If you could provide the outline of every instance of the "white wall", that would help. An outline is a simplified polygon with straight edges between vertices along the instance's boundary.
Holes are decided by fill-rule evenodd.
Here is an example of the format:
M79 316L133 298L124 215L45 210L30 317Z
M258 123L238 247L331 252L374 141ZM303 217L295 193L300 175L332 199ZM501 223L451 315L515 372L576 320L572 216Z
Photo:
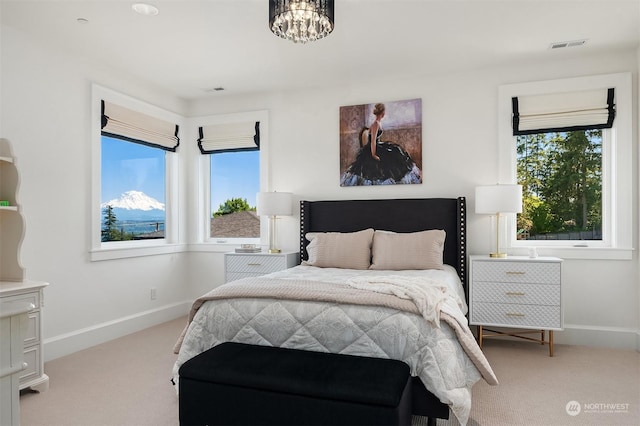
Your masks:
M92 64L37 44L9 27L2 26L2 136L12 143L20 175L19 201L25 220L26 232L21 251L21 260L29 279L47 281L51 285L43 292L45 300L43 331L46 360L185 314L188 273L185 253L100 262L89 262L90 235L91 144L89 115L92 81L178 113L184 113L185 104L158 88L119 74L116 70ZM150 290L152 286L157 288L157 300L150 300Z
M402 81L354 82L350 86L245 97L225 96L191 103L188 114L197 115L260 109L268 109L270 114L270 157L272 186L278 190L293 192L298 199L326 199L467 196L469 208L469 246L471 254L489 252L489 228L484 217L476 217L473 213L475 185L498 182L497 87L505 84L628 71L637 75L638 64L635 49L580 59L553 60L547 63L521 64ZM389 187L339 187L338 113L339 106L414 98L422 97L424 184ZM632 261L566 260L564 264L565 332L556 333L556 340L562 343L635 347L638 327L638 258L635 252ZM297 220L279 224L279 241L292 249L297 248ZM633 193L637 195L637 131L634 129L634 188ZM213 272L197 258L191 258L193 271ZM638 222L637 207L634 207L634 243L637 247Z
M637 82L638 52L634 50L587 58L499 67L402 81L354 81L351 86L240 97L224 95L188 104L162 90L117 72L116 68L109 68L38 45L14 30L3 26L1 36L2 136L12 141L22 181L19 194L27 229L20 256L29 278L51 282L45 293L44 324L45 356L47 360L185 313L188 300L223 282L222 253L183 253L98 262L89 262L90 160L90 84L94 82L186 116L269 110L271 188L294 193L298 199L328 199L456 196L465 194L471 207L475 185L497 181L497 97L498 85L592 74L632 71ZM339 188L338 112L339 106L419 97L423 103L423 146L424 184L367 188ZM555 334L558 342L635 347L639 328L638 257L635 253L632 261L565 261L565 332ZM482 220L470 214L468 238L471 252L488 251L489 231ZM284 249L298 248L298 221L294 216L279 223L279 240ZM638 241L637 207L634 209L634 246ZM158 300L150 301L149 288L158 288ZM184 191L195 177L190 174L183 183ZM638 194L637 176L634 172L634 194ZM637 167L638 151L634 149L634 171Z

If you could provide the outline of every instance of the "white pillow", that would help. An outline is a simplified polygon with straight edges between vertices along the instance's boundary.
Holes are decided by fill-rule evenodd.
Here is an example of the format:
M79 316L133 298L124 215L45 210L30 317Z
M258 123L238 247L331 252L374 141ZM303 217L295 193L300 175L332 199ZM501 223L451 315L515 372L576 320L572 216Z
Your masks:
M409 233L398 233L387 231L376 230L373 238L372 257L372 263L369 269L384 270L434 269L443 269L443 253L446 234L444 230L431 230Z
M374 233L374 229L368 229L357 232L347 233L332 232L322 233L309 232L305 236L310 242L307 247L308 259L301 264L321 267L327 267L351 269L368 269L371 262L371 246Z

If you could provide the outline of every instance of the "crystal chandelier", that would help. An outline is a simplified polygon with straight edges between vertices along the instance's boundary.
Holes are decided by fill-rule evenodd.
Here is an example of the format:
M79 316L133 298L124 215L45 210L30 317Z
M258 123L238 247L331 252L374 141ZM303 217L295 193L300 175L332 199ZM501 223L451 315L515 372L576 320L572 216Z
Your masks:
M291 40L295 43L304 43L325 37L333 31L334 25L334 0L269 0L269 22L270 30L276 35L285 39Z

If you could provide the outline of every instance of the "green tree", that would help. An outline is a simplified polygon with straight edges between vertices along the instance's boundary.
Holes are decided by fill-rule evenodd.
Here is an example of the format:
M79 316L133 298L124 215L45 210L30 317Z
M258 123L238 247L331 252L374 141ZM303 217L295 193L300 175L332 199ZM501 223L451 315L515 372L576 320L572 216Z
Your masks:
M552 172L545 183L545 199L556 216L557 226L562 230L566 231L590 229L601 225L601 179L602 175L601 130L577 131L569 132L560 137L556 138L557 144L549 159L549 167Z
M520 136L517 140L517 155L518 183L523 185L523 213L518 216L518 228L520 234L537 234L600 229L602 221L602 130L588 130Z
M231 199L227 199L224 203L220 205L217 211L213 213L213 217L218 217L223 215L232 213L240 211L255 211L255 207L251 208L246 199L236 198Z
M101 241L110 241L114 240L118 231L116 227L117 219L115 214L111 205L107 205L103 210L103 218L102 231Z
M110 241L114 241L133 240L133 233L126 233L123 229L119 230L117 227L117 218L115 213L111 205L107 205L103 210L103 220L101 234L101 241L105 242Z
M521 135L517 139L517 170L518 182L523 188L523 212L517 216L518 238L525 238L529 235L533 235L550 231L547 223L549 219L548 208L542 197L546 180L549 174L547 163L551 143L546 134Z

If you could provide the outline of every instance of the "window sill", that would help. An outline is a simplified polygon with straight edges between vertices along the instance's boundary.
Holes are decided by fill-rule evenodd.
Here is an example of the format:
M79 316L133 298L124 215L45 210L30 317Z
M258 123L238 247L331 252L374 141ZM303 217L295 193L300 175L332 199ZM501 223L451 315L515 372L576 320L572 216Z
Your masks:
M598 260L631 260L633 255L634 248L616 248L594 247L555 247L535 245L538 255L539 256L553 256L565 259ZM509 254L527 256L529 247L535 246L525 246L512 247L508 250Z
M183 244L163 244L151 245L148 244L136 246L132 245L94 249L90 251L90 258L91 262L137 257L159 255L183 252L187 251L187 247Z
M186 252L202 252L225 253L230 252L239 247L239 243L206 243L184 244L161 244L145 242L137 243L128 243L120 244L116 243L110 246L94 249L90 251L90 261L100 261L120 259L136 257L160 255L166 254ZM267 250L267 245L256 244L263 249L263 252Z

